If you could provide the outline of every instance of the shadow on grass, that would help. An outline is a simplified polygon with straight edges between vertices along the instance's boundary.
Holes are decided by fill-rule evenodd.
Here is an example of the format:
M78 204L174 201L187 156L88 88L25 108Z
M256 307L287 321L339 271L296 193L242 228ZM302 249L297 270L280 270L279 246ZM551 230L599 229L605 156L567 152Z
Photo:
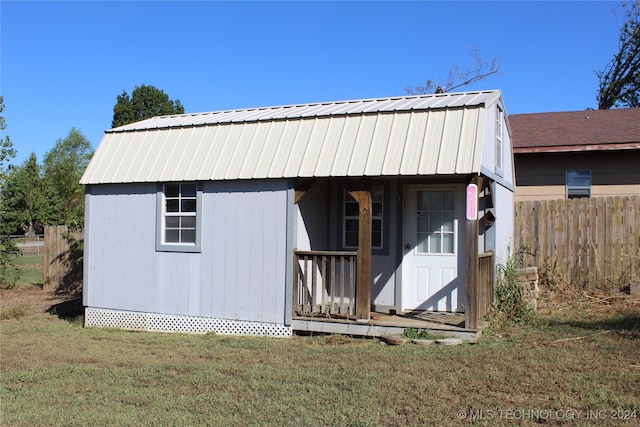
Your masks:
M80 317L84 317L84 308L82 302L82 296L77 298L73 299L56 304L50 307L47 311L47 313L54 315L63 320L70 321L76 321Z
M550 321L549 324L557 326L566 326L588 330L598 331L607 330L622 332L631 332L639 337L640 337L640 313L636 314L623 315L601 320L585 320L563 321Z

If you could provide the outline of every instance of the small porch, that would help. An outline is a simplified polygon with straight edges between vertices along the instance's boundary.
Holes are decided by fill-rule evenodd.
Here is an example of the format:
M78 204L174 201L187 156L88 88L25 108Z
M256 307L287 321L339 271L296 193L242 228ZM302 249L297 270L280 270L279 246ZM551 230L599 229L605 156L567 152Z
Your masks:
M412 312L395 314L372 312L369 322L363 322L350 317L341 319L326 317L294 316L292 327L295 331L304 332L327 333L333 333L357 336L379 337L397 335L401 335L409 328L427 330L433 335L463 338L468 341L472 341L476 339L480 330L472 329L445 323L426 320L417 313ZM463 318L463 314L454 313L452 317ZM432 313L424 312L427 316ZM434 312L438 314L442 312Z
M370 296L366 287L358 287L359 274L358 267L360 263L358 252L332 251L302 251L294 250L293 308L292 326L295 331L343 334L374 337L403 334L407 328L428 330L435 335L454 336L473 341L484 325L484 318L489 311L493 301L494 265L494 255L492 251L480 254L470 263L475 270L474 279L467 281L465 313L421 310L402 312L392 309L383 312L369 310ZM359 299L367 300L367 305L358 305Z

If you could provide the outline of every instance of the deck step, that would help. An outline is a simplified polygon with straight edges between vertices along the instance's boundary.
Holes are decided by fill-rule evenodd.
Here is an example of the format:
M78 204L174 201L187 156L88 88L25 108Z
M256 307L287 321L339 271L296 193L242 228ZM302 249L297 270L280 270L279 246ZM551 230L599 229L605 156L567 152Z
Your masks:
M400 326L380 325L371 323L323 321L321 320L293 319L291 326L294 332L310 332L340 334L356 336L377 337L390 336L394 335L396 336L404 334L405 330L412 326ZM480 334L480 331L461 328L447 327L447 325L438 325L434 327L424 328L434 335L438 335L450 337L457 337L469 342L475 342Z

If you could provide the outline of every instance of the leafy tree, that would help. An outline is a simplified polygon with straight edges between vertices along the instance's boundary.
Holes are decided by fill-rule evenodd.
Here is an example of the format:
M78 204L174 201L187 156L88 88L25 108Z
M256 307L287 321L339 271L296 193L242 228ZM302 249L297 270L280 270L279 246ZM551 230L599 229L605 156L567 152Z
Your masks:
M10 159L15 157L16 151L13 146L13 144L10 140L9 136L0 137L0 181L4 176L6 169L5 163L9 161ZM6 127L6 122L3 116L0 115L0 131L3 131ZM0 113L2 113L4 109L4 98L0 95Z
M35 228L41 224L46 203L41 168L37 161L36 153L32 153L30 157L20 166L12 168L6 177L6 181L3 191L0 207L3 213L2 220L8 230L12 233L26 229L28 235L35 235Z
M44 167L45 189L47 195L48 203L45 221L46 225L58 225L63 224L68 226L72 229L82 229L84 214L84 188L79 181L93 154L90 142L77 129L73 128L65 139L59 139L51 150L44 155Z
M599 80L599 87L597 98L599 109L609 109L613 107L640 107L640 1L636 0L630 4L622 4L622 8L627 7L625 14L627 20L620 29L619 44L619 52L614 55L603 71L596 73Z
M487 61L480 53L478 48L473 48L470 53L473 59L473 63L470 67L455 65L450 68L447 79L438 78L440 79L429 78L422 84L415 86L407 86L405 90L407 94L411 95L449 92L463 86L469 85L485 79L494 74L499 73L500 67L500 58L493 58Z
M16 258L22 254L22 252L13 242L8 235L3 232L0 236L0 287L11 288L15 286L15 284L19 278L19 270L15 261Z
M170 100L168 95L161 90L149 85L136 86L130 98L126 91L117 96L117 102L114 107L114 114L112 122L112 127L117 127L156 116L178 114L184 114L184 108L179 100Z
M4 221L4 212L0 205L0 286L7 287L12 287L15 283L18 277L15 259L21 252L10 238L11 224ZM0 204L4 197L5 175L7 167L4 164L17 155L9 136L5 137L0 137ZM6 123L4 117L0 115L0 132L6 128ZM0 95L0 113L4 112L4 98Z

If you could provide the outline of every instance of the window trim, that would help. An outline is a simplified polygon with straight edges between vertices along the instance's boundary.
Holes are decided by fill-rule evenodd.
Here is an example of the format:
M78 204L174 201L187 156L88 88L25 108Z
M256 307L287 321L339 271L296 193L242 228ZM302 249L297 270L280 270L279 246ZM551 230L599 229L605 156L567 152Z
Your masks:
M389 247L389 200L389 187L387 183L381 182L374 182L372 186L372 193L374 188L380 188L382 191L382 215L375 218L380 218L380 236L381 246L372 246L371 251L374 255L383 255L388 253ZM346 199L347 190L343 187L339 193L340 213L338 245L342 250L357 250L359 246L346 246L346 219L353 217L345 215Z
M504 166L504 128L505 126L503 109L499 106L497 106L496 129L496 138L495 145L496 155L495 162L496 160L495 170L497 175L501 176L502 178L504 174L503 170Z
M196 253L201 252L202 218L202 188L200 184L195 182L165 182L159 184L156 196L156 205L157 209L156 222L156 251L161 252L173 252ZM165 209L166 205L165 200L165 191L164 189L166 184L178 184L182 185L189 184L196 184L196 210L195 214L196 220L195 243L168 243L164 241L165 221Z
M576 198L587 198L591 197L592 191L592 177L591 170L587 169L575 169L573 170L565 170L565 196L567 199ZM569 173L584 173L588 176L589 182L589 186L569 185Z

